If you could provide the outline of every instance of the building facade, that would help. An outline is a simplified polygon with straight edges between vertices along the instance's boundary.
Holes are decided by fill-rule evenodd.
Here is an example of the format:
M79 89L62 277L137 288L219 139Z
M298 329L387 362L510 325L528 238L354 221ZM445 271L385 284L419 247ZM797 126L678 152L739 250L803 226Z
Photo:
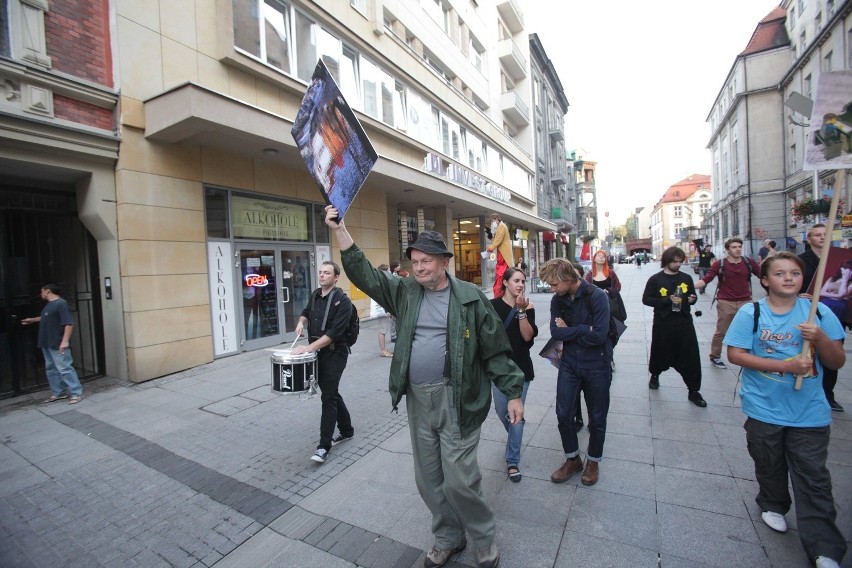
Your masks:
M21 319L38 315L43 303L38 292L43 284L51 282L60 285L77 321L70 345L79 374L84 378L125 369L123 308L116 295L119 283L120 249L116 218L115 168L119 154L120 137L117 127L118 94L114 63L114 39L110 23L110 1L100 0L78 3L37 0L0 0L0 82L4 94L0 99L0 332L0 397L45 388L44 359L36 346L37 326L20 326ZM117 336L116 342L105 339L106 332Z
M755 257L764 239L770 238L782 242L786 233L783 164L783 99L778 84L789 64L789 39L784 27L785 11L779 6L760 22L744 51L736 59L707 119L712 132L709 146L712 158L713 206L705 221L708 237L716 247L715 253L720 255L725 239L735 236L745 239L745 253Z
M786 102L794 92L812 100L815 96L820 75L826 72L852 70L852 1L848 0L806 2L787 0L781 3L787 14L785 26L790 39L788 67L780 82L780 89ZM836 170L820 171L815 177L814 172L802 169L808 136L813 136L813 129L807 126L813 117L805 116L786 106L783 127L783 168L785 183L786 203L784 208L788 246L803 250L806 232L814 223L827 221L825 216L815 216L804 219L793 218L791 210L793 205L802 201L830 196L836 190L842 192L839 213L849 213L852 183L847 175L845 186L839 182ZM849 246L851 242L847 231L842 231L837 222L832 239L836 245Z
M539 216L552 222L561 229L575 224L571 199L569 165L566 157L564 118L569 106L561 81L537 34L530 34L530 41L533 112L533 125L537 211ZM541 232L537 247L539 254L536 258L538 263L566 254L561 232L551 232Z
M0 108L6 126L1 143L15 147L0 163L18 177L17 189L35 186L77 207L69 221L91 251L75 267L88 277L88 287L74 293L92 304L91 314L80 314L82 332L88 324L101 365L94 372L142 381L199 365L215 358L292 341L299 314L315 284L318 264L339 257L323 221L324 201L299 154L290 129L318 61L323 61L378 152L379 160L345 217L348 228L374 264L402 258L409 242L426 228L441 231L454 246L453 272L466 279L490 287L488 265L479 255L487 244L481 219L493 210L501 214L521 247L556 226L537 214L530 108L529 49L522 13L516 1L379 1L215 0L202 7L191 3L97 2L102 47L88 58L101 62L101 75L72 77L84 64L59 69L57 63L77 53L68 28L81 18L43 0L5 0L11 8L2 71L43 90L23 90L18 109ZM18 31L33 10L41 13L46 28L41 44ZM364 315L370 300L343 277L340 283ZM39 273L23 284L30 297L47 276ZM44 200L31 207L63 208ZM11 189L1 198L18 203Z
M817 174L802 169L808 138L811 134L809 105L797 104L797 99L812 102L821 73L852 68L852 2L825 0L785 0L759 23L745 50L737 57L708 117L711 130L712 171L714 204L706 220L708 230L717 246L733 235L745 239L747 255L756 256L763 239L774 239L782 249L801 253L806 231L814 223L824 221L825 217L793 218L791 208L795 203L829 195L836 189L842 192L843 213L847 211L850 195L848 182L844 188L838 184L835 171L822 171ZM838 228L832 239L845 246L849 242Z
M712 199L710 189L711 175L694 174L669 187L658 203L654 207L650 217L651 252L658 257L669 247L676 246L682 249L690 256L695 256L693 241L700 238L709 243L702 230L703 220L710 207Z

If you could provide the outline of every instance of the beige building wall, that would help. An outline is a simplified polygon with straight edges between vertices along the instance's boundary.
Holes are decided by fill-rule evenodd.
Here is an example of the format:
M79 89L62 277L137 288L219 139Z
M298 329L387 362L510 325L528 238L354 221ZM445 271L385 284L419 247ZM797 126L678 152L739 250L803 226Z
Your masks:
M203 191L205 185L314 202L320 201L318 190L295 152L290 130L306 85L234 49L232 0L185 2L125 1L116 2L117 67L121 89L120 124L122 143L116 174L117 247L120 259L120 282L129 378L139 382L212 361L213 357ZM464 115L482 136L525 169L532 170L532 158L483 113L467 112L472 105L389 37L375 33L376 21L357 13L345 2L329 0L307 5L317 19L332 24L339 34L366 52L383 54L392 71ZM423 156L431 150L377 120L358 113L385 166L374 171L345 217L347 226L374 266L387 261L396 230L383 182L390 171L403 171L422 185L449 186L422 173ZM363 316L369 312L369 298L351 286L344 274L339 281ZM435 209L437 229L446 235L453 235L453 210L446 206ZM535 204L517 201L512 204L528 215L535 215ZM276 157L260 153L261 141L282 152ZM200 116L214 116L208 132ZM332 256L339 261L339 250L333 245ZM169 109L169 100L181 101Z

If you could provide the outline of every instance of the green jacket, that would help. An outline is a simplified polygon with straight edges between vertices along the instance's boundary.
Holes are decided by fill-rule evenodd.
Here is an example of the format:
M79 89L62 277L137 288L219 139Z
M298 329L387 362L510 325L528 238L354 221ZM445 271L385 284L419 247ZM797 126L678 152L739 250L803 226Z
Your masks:
M457 279L448 274L451 288L448 319L449 354L451 365L451 382L462 436L467 435L480 426L487 416L491 405L490 376L499 390L510 400L521 398L524 375L511 359L511 348L501 320L481 290L472 284ZM389 377L389 390L394 411L407 390L409 365L415 328L425 290L413 276L402 278L373 268L360 249L354 245L342 253L342 263L349 280L397 318L397 337Z

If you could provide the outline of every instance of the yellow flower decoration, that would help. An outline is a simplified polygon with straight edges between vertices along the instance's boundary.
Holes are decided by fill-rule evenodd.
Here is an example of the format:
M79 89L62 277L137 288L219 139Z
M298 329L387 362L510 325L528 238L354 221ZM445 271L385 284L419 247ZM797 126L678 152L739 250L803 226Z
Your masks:
M465 338L468 339L470 338L470 329L468 328L466 328L464 334Z
M682 283L678 285L678 286L683 294L686 294L688 290L688 286L684 283Z
M667 288L664 287L659 290L660 294L662 297L666 297L668 293L668 292Z

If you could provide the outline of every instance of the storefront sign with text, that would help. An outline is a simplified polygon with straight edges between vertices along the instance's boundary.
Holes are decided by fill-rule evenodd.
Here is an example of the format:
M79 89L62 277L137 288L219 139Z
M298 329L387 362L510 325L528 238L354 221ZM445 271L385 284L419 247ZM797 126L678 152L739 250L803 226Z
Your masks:
M309 206L265 200L258 198L250 198L234 195L231 199L231 212L234 238L273 240L302 241L308 241L308 216Z
M233 353L238 351L239 342L237 334L234 292L233 253L231 244L226 242L207 242L207 247L209 290L214 350L214 356L220 356Z

